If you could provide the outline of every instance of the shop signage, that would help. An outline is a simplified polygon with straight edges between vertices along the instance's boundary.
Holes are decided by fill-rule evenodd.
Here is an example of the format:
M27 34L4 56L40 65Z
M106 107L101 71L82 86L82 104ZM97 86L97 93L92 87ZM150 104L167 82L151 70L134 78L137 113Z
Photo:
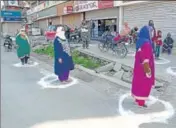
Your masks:
M66 1L67 0L61 0L57 1L46 1L35 7L30 9L30 10L27 11L27 15L31 15L32 14L43 10L55 5L60 4Z
M83 12L93 10L98 9L98 1L82 1L76 0L78 1L74 1L74 12Z
M3 20L6 21L22 21L22 18L10 17L4 17Z
M112 8L114 7L114 0L98 0L98 9Z
M8 0L8 6L18 6L18 0Z
M73 6L68 6L64 7L64 14L72 13L73 11Z
M21 16L21 11L1 11L1 17L7 17L20 18Z

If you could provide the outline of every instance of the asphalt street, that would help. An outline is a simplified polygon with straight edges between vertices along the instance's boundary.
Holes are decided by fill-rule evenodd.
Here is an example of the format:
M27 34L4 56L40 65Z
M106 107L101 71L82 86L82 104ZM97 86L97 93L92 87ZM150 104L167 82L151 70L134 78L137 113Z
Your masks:
M36 83L44 76L41 72L43 70L47 70L48 72L52 72L52 70L49 70L47 65L39 61L38 60L39 65L35 67L21 68L14 67L13 64L20 63L14 52L4 52L4 50L1 46L1 128L53 128L60 127L63 123L62 128L76 128L80 127L89 128L95 128L100 127L104 128L108 127L115 128L161 128L176 128L176 115L172 116L168 121L168 124L163 123L163 121L156 123L152 123L152 121L146 122L142 120L137 123L140 118L138 114L144 115L144 117L151 113L156 112L158 116L155 118L160 118L161 113L159 112L166 111L164 107L161 103L157 102L148 108L140 108L136 106L131 98L128 98L121 104L125 110L130 110L137 114L131 115L122 115L122 113L119 113L119 98L124 94L128 93L130 91L102 79L96 78L86 73L76 70L71 74L74 78L78 79L78 83L75 85L67 88L61 89L44 89ZM161 97L161 99L167 101L176 109L176 93L175 95L176 87L170 86L167 91L165 95ZM167 110L169 114L169 110Z

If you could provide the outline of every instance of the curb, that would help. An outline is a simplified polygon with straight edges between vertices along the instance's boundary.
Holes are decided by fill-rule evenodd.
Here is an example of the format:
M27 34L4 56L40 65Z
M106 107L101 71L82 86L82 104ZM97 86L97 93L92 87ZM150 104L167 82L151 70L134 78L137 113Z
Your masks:
M97 73L93 70L88 69L80 65L75 65L75 68L79 70L83 71L91 75L104 79L110 82L119 85L117 86L121 86L125 88L130 89L131 85L132 84L130 84L118 79L119 78L115 79L114 79L110 77L100 73ZM52 68L54 67L49 64L44 62L45 61L40 60L36 57L35 56L35 55L38 56L36 53L32 53L31 55L31 59L39 61L39 63L45 64L46 65L50 68Z

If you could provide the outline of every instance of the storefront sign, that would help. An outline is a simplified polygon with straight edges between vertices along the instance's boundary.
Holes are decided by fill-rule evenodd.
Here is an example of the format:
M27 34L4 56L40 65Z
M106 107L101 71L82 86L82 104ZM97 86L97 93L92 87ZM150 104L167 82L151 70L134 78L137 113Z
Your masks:
M114 7L119 6L124 2L122 1L117 1L115 0L114 3Z
M67 0L61 0L63 1L60 0L58 1L46 1L35 7L30 9L30 10L27 11L27 15L31 15L32 14L43 10L58 4L60 4L66 1Z
M21 11L1 11L1 17L11 17L20 18L21 16Z
M6 21L14 21L12 22L17 21L22 21L22 18L10 17L4 17L3 20Z
M68 6L64 7L64 14L72 13L73 11L73 6Z
M83 12L93 10L98 9L98 1L82 1L76 0L78 1L74 1L74 12Z
M18 0L9 0L8 2L8 6L18 6Z
M114 0L98 0L98 9L112 8L114 7Z

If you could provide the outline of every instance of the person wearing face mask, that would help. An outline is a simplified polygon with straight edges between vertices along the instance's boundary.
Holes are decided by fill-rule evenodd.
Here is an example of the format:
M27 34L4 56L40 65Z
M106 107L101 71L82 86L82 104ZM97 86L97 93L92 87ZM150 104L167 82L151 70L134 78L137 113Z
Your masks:
M58 27L56 31L56 36L54 40L54 71L57 76L58 76L58 80L63 83L69 83L70 81L69 77L70 71L74 69L74 64L72 58L69 44L65 36L65 34L64 27Z
M28 62L29 57L30 59L30 50L31 52L28 36L24 33L26 32L22 31L18 33L16 37L17 52L17 56L20 58L22 65L29 63Z
M133 73L132 87L131 91L132 95L134 98L137 105L143 107L147 107L145 103L145 102L148 98L150 94L152 87L155 83L155 73L154 58L152 48L152 43L150 35L150 30L149 26L146 26L142 27L139 33L139 37L136 43L136 48L135 61Z

